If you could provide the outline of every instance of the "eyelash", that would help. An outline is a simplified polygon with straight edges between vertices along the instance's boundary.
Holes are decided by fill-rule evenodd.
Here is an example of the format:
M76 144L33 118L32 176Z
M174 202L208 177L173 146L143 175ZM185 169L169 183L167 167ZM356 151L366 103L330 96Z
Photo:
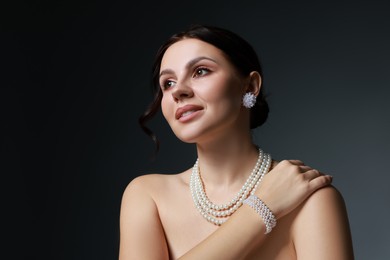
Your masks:
M202 76L207 75L210 71L211 73L211 70L205 67L198 67L195 69L194 76L192 77ZM200 71L206 71L206 73L204 74L199 75L198 72Z
M198 67L194 70L193 77L194 78L204 76L211 72L211 70L205 67ZM172 86L167 85L174 82L175 81L170 80L166 80L162 82L161 86L164 91ZM204 72L199 72L202 71Z
M168 84L174 82L170 80L165 80L161 85L162 89L165 90L169 88L171 87L169 86L168 85Z

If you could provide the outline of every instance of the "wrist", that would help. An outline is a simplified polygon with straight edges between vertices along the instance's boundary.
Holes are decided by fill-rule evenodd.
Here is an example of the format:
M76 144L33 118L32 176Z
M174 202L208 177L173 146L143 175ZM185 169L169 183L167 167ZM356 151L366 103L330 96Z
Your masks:
M248 198L243 201L243 203L248 205L254 210L256 211L263 221L265 226L265 234L266 234L270 233L277 223L275 215L273 213L268 207L260 198L255 195L250 195Z

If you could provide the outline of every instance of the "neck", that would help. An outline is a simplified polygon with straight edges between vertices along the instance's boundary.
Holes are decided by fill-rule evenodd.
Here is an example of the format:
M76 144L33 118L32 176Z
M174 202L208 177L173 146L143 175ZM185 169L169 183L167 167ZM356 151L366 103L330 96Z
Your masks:
M233 187L242 185L250 174L257 161L258 155L258 150L251 140L250 134L246 134L243 139L243 135L230 135L233 136L237 136L237 138L225 138L215 139L207 143L197 144L197 148L200 172L203 180L206 186L211 189L218 187Z

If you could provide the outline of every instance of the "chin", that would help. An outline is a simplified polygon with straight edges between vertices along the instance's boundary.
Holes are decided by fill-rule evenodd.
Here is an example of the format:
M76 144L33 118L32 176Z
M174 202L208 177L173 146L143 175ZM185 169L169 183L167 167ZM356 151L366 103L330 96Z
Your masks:
M219 126L214 124L207 124L207 125L200 122L195 123L195 121L193 124L181 125L171 125L171 128L176 137L183 142L188 143L199 143L204 141L209 140L215 137L215 132L218 132Z
M191 144L196 143L197 138L193 136L183 135L176 135L177 138L181 141L185 143L187 143Z
M191 129L182 129L178 131L174 131L175 136L180 140L183 142L188 143L195 143L199 140L202 135L203 134L193 128L196 128L194 127Z
M201 128L201 129L193 127L192 129L183 129L180 131L174 132L177 138L183 142L191 144L197 143L208 142L215 139L215 132L216 132L214 128Z

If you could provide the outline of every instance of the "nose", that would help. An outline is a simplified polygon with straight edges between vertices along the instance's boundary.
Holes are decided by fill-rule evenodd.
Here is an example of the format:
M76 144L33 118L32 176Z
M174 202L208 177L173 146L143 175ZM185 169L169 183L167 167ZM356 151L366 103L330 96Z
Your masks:
M177 103L183 100L184 99L191 98L194 94L192 88L185 82L178 82L174 88L174 89L172 92L172 96L175 102Z

